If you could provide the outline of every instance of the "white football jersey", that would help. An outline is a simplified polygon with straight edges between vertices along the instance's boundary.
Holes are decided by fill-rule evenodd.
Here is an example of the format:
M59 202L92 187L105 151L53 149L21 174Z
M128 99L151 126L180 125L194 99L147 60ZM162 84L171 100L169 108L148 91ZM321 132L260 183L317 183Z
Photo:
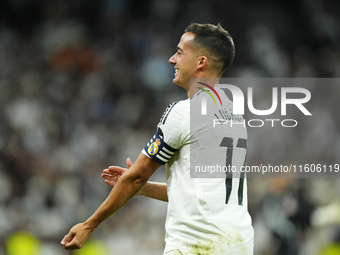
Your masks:
M234 254L253 254L253 229L251 225L251 219L247 209L247 188L246 179L243 172L222 171L219 175L207 172L207 168L214 171L230 169L239 170L245 164L246 152L247 133L242 116L236 116L232 114L232 103L221 89L216 89L222 100L223 106L216 104L205 91L200 91L191 98L169 105L161 119L155 135L143 150L145 155L162 164L166 164L166 178L168 198L168 209L166 221L166 245L164 253L177 249L184 254L207 254L211 255ZM206 100L207 108L207 115L202 115L201 106L202 100ZM205 173L201 178L199 172Z

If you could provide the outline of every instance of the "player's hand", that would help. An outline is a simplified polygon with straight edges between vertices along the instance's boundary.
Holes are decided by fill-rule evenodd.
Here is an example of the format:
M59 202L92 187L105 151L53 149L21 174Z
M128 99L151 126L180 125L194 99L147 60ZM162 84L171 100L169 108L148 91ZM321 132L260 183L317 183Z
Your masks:
M71 229L68 234L64 236L64 237L60 243L64 246L64 249L68 250L81 249L93 230L86 226L85 223L80 223L71 228Z
M122 175L130 168L133 164L130 159L131 158L127 158L126 163L128 169L116 166L111 166L107 169L105 169L104 168L103 173L101 176L105 179L105 183L113 187L114 187L117 182Z

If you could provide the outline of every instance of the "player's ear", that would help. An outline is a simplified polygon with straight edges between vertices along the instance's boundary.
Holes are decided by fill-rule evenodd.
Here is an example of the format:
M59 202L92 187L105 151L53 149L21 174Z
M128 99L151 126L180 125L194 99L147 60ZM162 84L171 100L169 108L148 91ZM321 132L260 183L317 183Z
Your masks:
M205 67L206 69L206 67L208 63L208 58L205 56L199 56L198 58L198 62L197 66L198 70L202 71Z

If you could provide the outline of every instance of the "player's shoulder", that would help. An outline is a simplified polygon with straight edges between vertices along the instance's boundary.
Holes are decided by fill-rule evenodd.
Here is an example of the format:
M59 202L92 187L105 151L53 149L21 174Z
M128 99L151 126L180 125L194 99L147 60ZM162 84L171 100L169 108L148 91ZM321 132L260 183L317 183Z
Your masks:
M179 101L175 104L173 108L175 110L173 111L179 112L183 114L185 113L189 113L190 111L190 98L187 99Z
M164 112L159 122L164 124L169 117L169 115L174 117L176 118L180 118L180 116L184 116L189 113L190 109L190 103L189 99L185 99L180 101L174 102L168 105L168 106Z
M175 102L169 105L173 105L173 109L176 111L181 111L185 110L189 111L190 109L190 98L189 98Z

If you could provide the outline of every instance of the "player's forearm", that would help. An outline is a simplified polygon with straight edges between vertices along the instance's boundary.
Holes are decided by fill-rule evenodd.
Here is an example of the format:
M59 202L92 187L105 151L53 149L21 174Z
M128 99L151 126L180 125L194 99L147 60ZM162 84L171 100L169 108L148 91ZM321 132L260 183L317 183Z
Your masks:
M86 221L86 225L93 229L97 227L103 221L119 210L121 208L136 194L147 181L160 165L160 164L154 161L141 153L137 159L135 164L123 175L121 177L106 199L92 216Z
M138 195L142 195L151 198L167 202L168 200L167 191L167 187L165 183L151 182L147 182L141 189L138 193Z
M110 193L106 199L96 211L93 215L88 218L85 223L90 227L88 228L94 229L98 227L103 221L115 213L131 200L132 197L137 194L137 193L144 184L142 181L137 181L133 179L128 176L123 176L119 181L114 188Z

